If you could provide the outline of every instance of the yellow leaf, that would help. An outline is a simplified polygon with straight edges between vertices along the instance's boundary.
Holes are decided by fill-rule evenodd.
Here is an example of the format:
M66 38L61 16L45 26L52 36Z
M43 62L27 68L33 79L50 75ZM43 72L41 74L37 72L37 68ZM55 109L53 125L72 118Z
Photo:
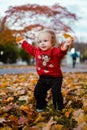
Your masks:
M8 97L7 100L7 102L11 102L15 99L12 97Z
M0 130L12 130L12 128L8 127L0 127Z
M63 126L64 125L58 124L56 125L55 125L57 130L62 130Z
M87 123L84 127L84 130L87 130Z
M34 122L35 124L40 121L41 121L42 117L40 113L39 114L35 121Z
M67 109L69 110L65 112L65 116L68 118L70 114L73 110L71 107L70 109Z
M29 113L29 107L27 106L22 105L20 108L20 110L24 111L25 113Z
M7 82L5 82L1 84L0 87L0 88L4 88L8 86L10 84Z

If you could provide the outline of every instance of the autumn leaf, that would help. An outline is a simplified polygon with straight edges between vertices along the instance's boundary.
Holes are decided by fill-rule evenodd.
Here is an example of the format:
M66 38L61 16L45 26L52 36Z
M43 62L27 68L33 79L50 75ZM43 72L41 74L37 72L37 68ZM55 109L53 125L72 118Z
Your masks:
M5 120L2 116L2 119L0 116L0 124L4 122L5 122Z
M35 105L34 92L34 88L36 83L38 79L38 77L36 73L26 73L22 74L8 74L0 75L0 124L2 125L0 128L0 130L5 130L5 129L9 130L18 129L18 128L26 130L40 130L46 128L47 130L49 129L62 130L62 129L66 130L70 129L77 130L81 129L86 130L87 128L87 98L86 94L87 84L87 73L64 73L64 78L62 86L62 92L64 100L64 104L65 108L63 109L62 113L58 113L60 112L54 110L53 108L52 99L52 95L51 91L48 91L47 96L47 100L48 102L47 107L45 111L40 113L36 112Z
M21 116L18 121L19 126L20 125L23 125L28 122L28 119L26 117L22 116Z
M20 36L16 38L16 43L20 42L20 41L24 39L22 38L24 37Z
M73 42L74 38L70 35L71 34L65 33L62 35L66 38L70 38Z
M73 112L73 118L77 121L79 125L84 122L86 121L86 117L83 110L81 109L79 109Z

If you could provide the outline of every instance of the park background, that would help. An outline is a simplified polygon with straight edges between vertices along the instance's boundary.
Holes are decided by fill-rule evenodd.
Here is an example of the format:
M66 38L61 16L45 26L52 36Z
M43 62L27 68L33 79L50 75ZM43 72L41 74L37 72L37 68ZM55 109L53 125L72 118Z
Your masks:
M22 2L14 0L8 1L10 0L4 0L0 2L0 18L1 16L0 23L0 49L0 63L15 63L19 61L27 62L27 64L30 64L31 60L32 57L28 55L22 50L17 47L15 41L16 36L21 35L25 37L26 37L27 40L31 40L31 43L35 44L34 42L35 36L36 38L36 33L40 30L44 28L53 29L56 33L58 41L59 42L61 41L63 32L64 33L68 33L71 34L74 38L73 48L74 46L74 48L77 52L79 56L77 59L77 62L86 62L87 58L87 36L86 38L87 28L86 24L87 18L86 7L87 3L86 0L80 1L79 0L75 1L76 0L72 1L65 0L67 1L61 0L63 1L58 0L52 1L47 0L46 2L44 1L38 0L36 3L34 0L32 1L23 0ZM68 54L68 59L66 59L66 62L69 64L73 63L72 62L72 60L70 56ZM6 1L6 5L5 3Z
M0 0L0 130L59 130L87 130L87 36L86 38L87 30L86 22L87 20L87 12L86 14L87 6L87 1L85 0L82 1L78 0L68 1L70 0L48 0L44 1L40 0L35 1L27 0ZM21 35L25 37L27 41L31 41L31 44L35 44L34 39L36 38L37 32L44 28L53 29L56 33L59 44L64 39L62 35L63 33L67 33L71 34L74 38L73 46L69 50L65 58L63 59L62 64L63 73L64 77L62 89L62 93L64 98L64 102L65 108L62 113L62 114L53 110L52 104L51 93L49 90L47 98L48 102L48 106L46 111L42 113L37 113L35 109L35 102L33 94L34 88L36 83L38 79L38 75L36 74L35 67L35 63L34 59L23 50L17 46L15 40L17 36ZM73 69L72 65L72 60L71 56L73 52L73 48L78 53L77 64Z

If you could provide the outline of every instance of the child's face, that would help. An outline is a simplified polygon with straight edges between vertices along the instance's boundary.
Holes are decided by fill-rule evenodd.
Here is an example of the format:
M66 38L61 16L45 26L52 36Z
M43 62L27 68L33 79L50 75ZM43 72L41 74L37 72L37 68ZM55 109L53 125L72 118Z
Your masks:
M38 46L41 50L45 51L50 49L51 47L52 49L52 41L51 34L47 32L41 32L38 37Z

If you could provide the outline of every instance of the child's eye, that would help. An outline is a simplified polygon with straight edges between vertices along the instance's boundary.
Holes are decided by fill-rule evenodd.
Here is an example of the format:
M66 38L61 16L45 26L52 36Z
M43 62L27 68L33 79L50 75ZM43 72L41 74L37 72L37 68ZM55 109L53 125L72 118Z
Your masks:
M40 39L38 42L39 43L41 43Z
M49 40L44 40L44 42L47 42Z
M44 41L39 40L38 43L45 42L49 41L47 40L42 40Z

